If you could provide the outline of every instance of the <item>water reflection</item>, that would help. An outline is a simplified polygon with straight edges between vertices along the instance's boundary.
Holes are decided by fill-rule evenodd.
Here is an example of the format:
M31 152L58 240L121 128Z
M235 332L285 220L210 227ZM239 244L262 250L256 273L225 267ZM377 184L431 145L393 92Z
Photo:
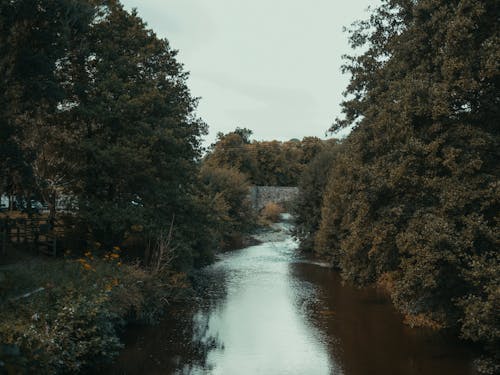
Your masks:
M126 348L114 366L105 372L117 374L312 374L457 374L472 374L470 356L465 349L454 342L432 332L409 329L401 324L401 319L384 297L371 290L357 290L348 286L342 286L338 275L331 270L307 263L296 256L296 244L285 235L283 241L266 243L223 255L219 261L201 271L195 279L200 298L194 309L192 302L172 313L159 327L139 328L128 332Z
M320 303L310 307L307 315L309 320L329 337L335 337L335 340L329 342L329 351L343 369L344 373L349 375L374 374L406 374L411 375L422 374L439 375L443 374L466 375L477 374L473 369L470 349L445 334L423 329L413 329L402 324L402 318L395 310L386 297L373 289L357 289L348 285L342 285L340 277L336 272L306 263L295 263L290 265L292 274L298 279L310 282L321 287L317 288L317 298Z
M180 373L201 374L208 369L213 374L328 374L336 367L331 363L327 348L320 333L304 319L295 303L296 293L304 293L304 289L295 287L295 283L291 282L288 265L295 246L294 242L289 239L285 241L265 244L245 249L223 260L206 270L207 276L222 273L226 273L227 296L209 311L196 313L194 317L195 325L203 327L200 331L204 332L202 337L194 337L194 341L206 347L212 345L207 354L206 363L195 366L187 364Z

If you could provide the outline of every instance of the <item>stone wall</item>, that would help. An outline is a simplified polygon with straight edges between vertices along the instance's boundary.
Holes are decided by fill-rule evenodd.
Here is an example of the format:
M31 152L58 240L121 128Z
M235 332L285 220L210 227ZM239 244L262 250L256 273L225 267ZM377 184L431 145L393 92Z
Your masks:
M252 205L255 210L260 210L267 204L271 202L276 203L284 203L289 202L296 198L298 194L298 187L265 186L252 186L250 192L250 198Z

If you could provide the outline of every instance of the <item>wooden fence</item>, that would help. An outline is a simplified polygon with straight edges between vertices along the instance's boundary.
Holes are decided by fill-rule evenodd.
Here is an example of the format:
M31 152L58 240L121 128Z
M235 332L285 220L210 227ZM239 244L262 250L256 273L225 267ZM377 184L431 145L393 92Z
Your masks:
M57 238L60 231L56 223L52 223L47 217L39 216L28 216L16 215L18 217L0 216L0 254L6 254L8 247L23 247L30 248L39 253L56 256L57 251Z

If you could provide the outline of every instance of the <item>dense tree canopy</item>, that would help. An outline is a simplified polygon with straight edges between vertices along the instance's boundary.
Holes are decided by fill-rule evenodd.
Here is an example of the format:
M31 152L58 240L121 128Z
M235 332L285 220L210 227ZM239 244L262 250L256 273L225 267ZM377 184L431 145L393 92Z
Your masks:
M186 76L167 42L156 37L134 13L129 14L118 5L110 5L105 15L107 22L95 23L89 36L89 47L86 70L93 72L90 80L82 83L82 97L77 99L80 104L74 110L74 117L87 119L80 128L81 134L75 160L81 183L76 186L80 204L80 211L86 222L95 223L94 232L102 232L100 238L109 237L109 233L123 234L132 223L160 228L168 217L175 215L179 225L192 214L190 196L196 175L195 159L199 156L199 138L205 126L192 115L196 102L191 98L185 82ZM94 113L99 113L99 117L94 119Z
M299 194L294 205L293 209L295 216L294 236L300 241L301 249L305 251L312 252L317 251L317 247L315 247L315 235L319 228L321 221L321 212L323 201L323 194L329 179L330 170L341 147L335 140L330 140L324 147L305 167L299 179Z
M0 6L0 71L2 78L0 85L0 160L2 172L0 183L3 192L27 195L33 194L35 189L36 160L44 151L46 133L52 133L53 128L58 122L58 106L65 97L64 82L59 75L62 69L60 63L67 53L69 40L72 29L82 28L89 21L87 4L65 1L1 1Z
M196 100L192 97L186 84L187 75L167 41L159 39L134 12L126 12L118 1L63 0L57 1L31 1L17 0L0 3L1 51L0 70L3 76L0 97L2 192L37 199L48 204L54 217L57 197L69 197L75 202L71 219L79 228L86 247L94 241L109 246L121 243L131 233L131 227L141 231L141 236L154 236L176 217L174 235L179 248L179 262L190 264L201 246L192 226L194 213L198 210L196 196L197 160L201 155L200 137L205 131L206 125L194 115ZM207 220L200 214L200 221Z
M305 137L302 141L294 140L284 142L274 141L250 141L251 131L247 129L236 128L236 130L227 134L219 133L217 142L212 145L210 153L206 156L204 163L210 166L222 168L235 168L247 176L251 184L265 186L296 186L300 175L304 167L324 146L325 142L315 137Z
M225 249L238 247L242 245L242 236L250 230L254 224L255 215L253 211L249 197L249 192L250 186L246 176L235 168L223 168L203 165L200 172L200 187L203 206L207 208L209 212L210 222L212 222L210 234L213 241L216 241L219 248Z
M384 1L367 21L357 23L351 32L352 47L363 47L365 52L358 56L349 57L345 68L352 76L343 105L345 117L337 121L331 130L350 125L356 127L331 158L329 181L325 186L319 228L314 239L316 252L328 257L342 272L345 279L361 284L378 282L389 289L396 306L406 314L408 322L455 328L462 337L483 343L494 352L499 343L500 333L495 308L499 298L499 177L499 85L500 37L498 19L499 5L494 1ZM303 209L299 214L299 222L313 222L314 213ZM483 371L491 371L498 366L498 359L480 364ZM302 186L316 173L313 164L304 176ZM303 193L314 202L318 193L303 188Z

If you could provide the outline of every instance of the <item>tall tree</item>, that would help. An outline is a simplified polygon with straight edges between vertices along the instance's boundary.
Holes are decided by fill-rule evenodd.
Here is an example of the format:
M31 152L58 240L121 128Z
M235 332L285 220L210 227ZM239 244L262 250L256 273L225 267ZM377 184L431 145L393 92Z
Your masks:
M345 153L332 169L331 180L326 189L321 223L317 241L323 252L330 253L345 278L362 284L384 279L390 286L394 302L410 319L415 317L459 330L463 337L479 341L492 348L499 343L499 328L494 322L493 301L498 299L498 258L495 250L499 244L499 131L499 45L498 2L486 0L424 0L420 1L390 0L374 11L369 20L356 24L351 33L351 46L365 48L361 55L350 57L344 69L352 74L344 105L345 118L337 121L332 130L348 125L357 127L344 143ZM478 269L483 269L488 277L480 277ZM482 318L474 320L472 311Z
M88 12L82 10L87 6L79 2L37 0L33 1L15 0L17 1L1 1L0 6L0 73L2 77L0 84L0 159L2 174L0 183L3 192L27 196L40 192L40 177L34 165L36 161L44 157L39 155L49 142L47 133L57 133L58 123L58 106L65 97L64 86L58 76L62 62L67 52L71 29L77 25L89 23Z
M79 176L75 189L78 199L81 218L89 224L94 237L102 241L120 242L131 225L142 225L153 230L160 230L175 216L175 236L181 243L193 243L193 237L187 227L194 210L192 199L193 185L197 177L196 160L200 155L200 136L205 132L205 124L193 114L197 101L192 97L186 84L187 75L175 57L177 52L171 49L167 41L159 39L145 25L135 12L129 13L117 2L109 1L100 9L100 13L89 32L87 48L83 61L86 75L76 81L83 86L76 94L77 105L71 111L78 126L79 144L73 153Z
M122 243L132 225L152 235L168 227L175 216L174 236L179 248L178 263L191 264L203 246L190 223L197 210L195 184L198 177L197 159L201 156L200 136L206 131L206 126L194 113L197 102L190 94L186 83L187 75L167 41L158 38L135 13L126 12L118 1L83 0L33 1L16 0L0 2L0 45L2 49L0 68L3 75L0 114L2 138L2 191L29 194L35 193L50 206L54 215L57 195L72 197L77 202L72 217L80 223L86 240L91 239L107 245Z

